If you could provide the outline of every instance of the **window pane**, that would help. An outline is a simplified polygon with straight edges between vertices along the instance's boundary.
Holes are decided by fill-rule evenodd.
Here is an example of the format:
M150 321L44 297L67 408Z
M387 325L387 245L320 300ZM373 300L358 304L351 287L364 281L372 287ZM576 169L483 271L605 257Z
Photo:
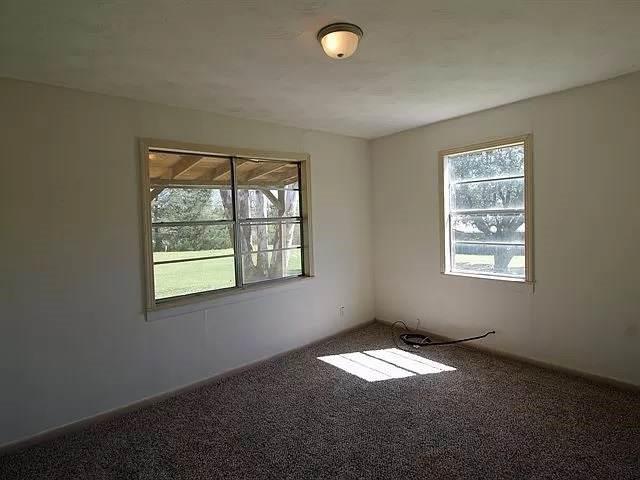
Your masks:
M233 254L233 230L232 225L200 225L192 226L152 227L152 238L153 258L154 262L178 260L189 258L198 258Z
M230 186L231 182L231 166L230 159L226 157L220 157L155 151L151 151L148 158L150 185L157 186L169 183L173 180L177 183L193 183Z
M237 160L236 166L237 184L242 187L257 188L261 187L272 188L298 188L298 164L294 162Z
M287 250L275 251L247 254L242 255L243 278L245 283L251 283L287 277L302 275L302 253L301 248Z
M186 262L154 265L155 298L160 299L226 288L235 286L235 274L234 259L231 257L215 259L190 261Z
M520 278L525 278L525 256L524 247L520 246L468 244L461 244L457 243L453 245L452 258L452 270L455 272L462 272L511 277Z
M474 152L446 156L448 164L449 177L452 182L463 180L468 180L514 176L523 175L524 169L524 145L520 144L511 146L494 148L492 149Z
M245 189L238 189L238 218L242 219L255 218L296 217L300 215L299 210L299 191L293 190L269 190L267 188L259 190L253 189L249 190Z
M301 246L300 223L278 223L276 224L246 225L241 225L241 245L243 254L258 251Z
M286 261L287 268L286 269L286 276L297 276L302 275L302 250L300 247L299 249L289 250L285 251L287 256Z
M151 210L152 222L173 222L219 220L233 220L233 210L231 189L191 188L166 188L156 187L152 189Z
M525 219L523 213L518 213L514 214L487 215L471 214L456 214L451 216L451 241L483 242L506 243L524 243L525 239Z
M490 181L475 183L454 184L451 188L452 197L451 200L451 210L474 209L491 209L524 208L524 178L518 179Z

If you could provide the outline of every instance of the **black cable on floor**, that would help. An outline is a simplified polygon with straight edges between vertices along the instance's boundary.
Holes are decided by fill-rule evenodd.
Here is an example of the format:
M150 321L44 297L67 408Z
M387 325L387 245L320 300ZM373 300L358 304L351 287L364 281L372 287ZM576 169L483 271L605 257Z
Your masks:
M416 348L431 346L438 346L455 344L484 338L491 334L495 334L495 331L489 331L482 335L453 340L437 342L432 342L428 336L421 334L412 332L403 321L397 321L392 324L392 336L396 347L402 350L409 351L399 345L395 333L396 324L402 324L405 330L409 332L409 333L400 334L398 338L400 338L404 344Z

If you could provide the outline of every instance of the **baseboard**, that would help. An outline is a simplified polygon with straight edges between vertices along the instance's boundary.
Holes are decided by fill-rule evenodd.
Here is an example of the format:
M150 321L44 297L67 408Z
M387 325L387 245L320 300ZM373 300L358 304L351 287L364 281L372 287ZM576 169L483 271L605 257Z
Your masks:
M235 375L254 367L264 362L279 358L291 353L326 341L362 328L375 322L375 319L347 328L294 348L250 362L220 373L183 386L138 400L129 404L102 412L56 427L0 445L0 456L6 455L21 449L36 445L51 439L84 429L94 424L123 415L130 412L159 402L164 400L196 389L204 385L218 381L227 377Z
M482 351L507 359L570 375L575 377L579 377L594 383L602 384L629 391L640 392L640 385L631 383L618 379L595 374L572 368L562 366L548 362L535 359L492 348L475 342L459 343L459 347ZM436 339L440 339L446 341L454 340L453 338L433 333L423 329L412 329L412 330ZM393 323L380 319L376 319L377 322L389 325Z

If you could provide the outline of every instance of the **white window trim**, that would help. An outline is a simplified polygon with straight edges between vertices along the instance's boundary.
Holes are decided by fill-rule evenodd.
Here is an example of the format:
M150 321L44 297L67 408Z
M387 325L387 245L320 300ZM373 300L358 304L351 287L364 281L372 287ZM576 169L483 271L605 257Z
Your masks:
M446 275L515 283L534 284L533 231L533 207L532 142L533 138L532 134L518 136L488 141L476 144L442 150L438 154L439 196L440 239L441 257L441 274ZM524 204L525 226L525 279L451 271L447 249L449 244L448 205L449 199L445 192L445 179L448 174L445 160L447 156L457 154L485 150L502 146L506 146L520 143L524 144L524 179L525 189Z
M148 321L154 318L153 311L170 310L179 314L183 311L193 311L209 308L217 304L236 303L229 298L242 295L249 299L268 288L281 289L292 282L304 280L315 275L313 259L313 237L311 215L311 177L310 155L306 153L284 152L207 145L140 137L139 142L140 161L141 211L143 235L143 252L145 279L145 309ZM164 149L178 152L235 157L249 157L261 160L282 160L300 163L300 190L302 209L300 213L303 232L303 261L304 269L302 276L277 279L218 290L203 292L159 301L155 298L151 228L150 184L148 159L149 151L154 149Z

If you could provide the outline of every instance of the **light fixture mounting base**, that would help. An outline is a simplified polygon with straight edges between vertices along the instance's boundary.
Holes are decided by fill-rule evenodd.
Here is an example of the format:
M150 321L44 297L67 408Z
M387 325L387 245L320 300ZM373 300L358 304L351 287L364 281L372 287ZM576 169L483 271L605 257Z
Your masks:
M320 42L324 36L337 31L347 31L355 34L361 39L363 35L363 31L361 28L354 24L342 22L337 23L329 24L318 31L317 36L317 40Z

